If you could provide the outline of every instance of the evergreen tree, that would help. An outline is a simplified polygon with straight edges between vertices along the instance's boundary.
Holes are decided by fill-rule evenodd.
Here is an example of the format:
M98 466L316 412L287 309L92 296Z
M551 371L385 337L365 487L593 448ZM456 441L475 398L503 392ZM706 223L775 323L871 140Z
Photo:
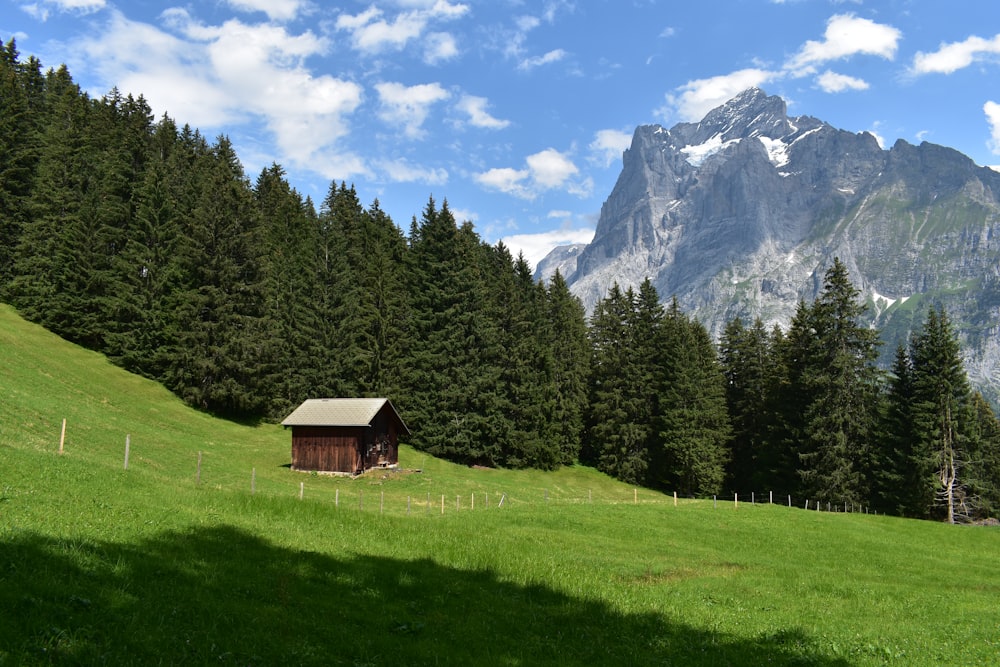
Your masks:
M978 514L983 517L997 518L1000 514L1000 422L992 409L981 393L975 392L972 399L972 408L975 430L973 441L975 444L969 466L969 478L970 494L975 500L978 506Z
M553 420L557 433L553 436L558 440L559 463L569 465L580 457L587 405L587 378L589 371L589 349L585 311L580 300L571 294L565 280L557 270L549 283L546 294L547 310L546 319L551 325L548 329L555 397Z
M113 321L108 323L107 346L109 356L117 363L129 370L162 381L168 364L168 352L173 341L172 297L181 280L177 256L180 240L179 217L174 184L176 177L169 161L178 140L176 124L165 116L153 129L148 165L134 192L135 215L121 252L116 255L114 269L119 287Z
M261 378L267 378L275 361L270 356L269 342L275 337L263 310L264 298L260 230L250 186L228 139L220 137L212 150L212 158L198 174L202 187L190 219L184 221L183 242L177 250L185 284L176 294L175 315L178 333L167 373L168 384L190 404L219 414L236 417L247 417L262 414L267 398L260 391Z
M40 128L39 123L43 115L44 79L40 71L40 63L33 57L24 63L20 62L15 42L12 38L6 45L0 45L0 295L14 275L15 251L23 228L28 222L28 204L39 155Z
M916 440L911 413L914 397L912 361L904 345L898 345L888 381L885 412L879 450L873 458L873 502L881 511L902 516L915 516L919 514L919 496L915 492L921 485L916 473L916 467L912 465L913 453L913 444Z
M858 300L858 290L849 282L846 267L837 258L826 274L823 291L812 306L798 313L789 334L790 391L800 397L801 413L789 417L788 422L795 425L792 434L798 434L799 477L802 493L820 502L858 504L869 500L870 482L864 468L870 457L871 440L875 430L881 386L881 376L875 365L878 343L877 332L861 325L858 320L866 308Z
M771 482L766 451L770 428L771 393L775 385L774 362L769 334L758 317L748 329L739 317L728 323L720 341L720 360L726 382L726 402L733 430L731 444L732 456L727 476L732 489L737 492L767 488Z
M704 326L681 313L675 300L665 319L670 331L668 335L659 410L658 424L664 462L657 481L665 488L671 488L684 495L694 496L715 494L721 492L729 456L728 446L731 430L725 399L725 378L709 335Z
M268 398L267 413L274 418L281 418L306 398L316 398L310 381L317 376L317 365L323 364L323 357L314 358L313 339L318 325L317 310L314 306L314 286L319 282L313 257L319 241L318 227L310 205L287 182L283 168L273 163L258 176L254 189L255 206L262 226L261 233L266 314L277 334L269 344L275 361L271 377L261 379L266 385L265 394Z
M909 410L914 432L914 443L911 457L917 481L915 510L921 515L942 518L951 523L971 515L973 510L967 504L968 486L967 467L976 444L974 440L974 417L971 404L972 395L961 358L959 345L944 309L930 308L922 330L911 341L912 383L913 399Z
M637 364L639 358L637 342L634 337L635 293L630 289L623 292L616 282L610 289L607 297L597 304L591 319L589 331L592 351L589 385L589 414L584 450L584 461L595 465L602 471L628 483L638 484L646 481L650 462L647 448L652 430L648 396L649 387L643 387L635 379L642 374Z

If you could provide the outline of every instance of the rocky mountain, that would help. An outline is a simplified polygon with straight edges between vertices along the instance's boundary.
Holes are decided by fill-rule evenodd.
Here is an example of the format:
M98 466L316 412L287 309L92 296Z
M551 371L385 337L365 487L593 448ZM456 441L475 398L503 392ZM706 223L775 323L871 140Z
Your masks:
M978 165L954 149L926 143L915 146L901 140L885 151L872 134L846 132L809 116L789 117L784 100L752 88L707 114L700 123L682 123L668 129L655 125L637 127L615 187L602 208L594 240L583 248L558 248L538 266L539 278L548 278L558 267L589 312L613 283L637 287L648 275L665 301L676 296L682 308L706 324L715 336L736 315L786 327L800 299L811 301L821 289L825 270L839 257L869 304L874 324L882 329L886 359L925 315L930 304L943 304L955 324L966 352L967 369L973 382L996 402L1000 392L1000 173Z

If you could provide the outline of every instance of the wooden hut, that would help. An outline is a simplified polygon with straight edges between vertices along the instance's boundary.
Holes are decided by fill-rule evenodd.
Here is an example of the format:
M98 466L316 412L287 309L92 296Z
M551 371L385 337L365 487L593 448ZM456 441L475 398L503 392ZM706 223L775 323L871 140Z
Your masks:
M372 468L398 466L398 435L408 435L409 431L390 401L384 398L321 398L307 400L283 420L283 426L292 428L292 468L296 470L357 474Z

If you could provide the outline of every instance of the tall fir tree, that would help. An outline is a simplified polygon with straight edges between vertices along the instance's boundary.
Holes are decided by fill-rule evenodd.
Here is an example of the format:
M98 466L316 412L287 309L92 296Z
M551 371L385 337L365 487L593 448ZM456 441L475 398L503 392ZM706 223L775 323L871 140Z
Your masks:
M590 336L592 352L589 384L589 413L584 450L584 460L608 474L628 483L641 484L646 482L650 465L648 445L652 431L648 393L650 388L635 380L642 374L639 364L641 356L634 334L635 293L630 289L624 291L615 283L603 300L596 305L590 321Z
M875 365L879 342L877 332L859 323L865 307L858 299L859 292L849 281L847 268L836 258L825 276L823 290L812 306L799 313L789 332L789 347L790 391L799 396L801 404L789 406L793 411L801 408L801 412L788 418L788 422L797 424L793 432L798 435L798 472L801 492L815 501L859 505L870 500L870 480L866 470L870 457L881 393L881 374Z
M772 393L776 387L775 363L770 336L761 319L757 318L748 328L739 317L728 323L720 340L720 360L726 382L726 402L733 430L730 449L732 453L727 475L729 487L735 492L748 492L754 489L773 489L767 447L773 421L771 414Z
M968 467L976 445L971 392L961 357L959 344L944 309L931 307L922 328L911 340L912 386L912 400L909 410L909 417L913 425L914 442L911 457L917 482L913 507L918 516L942 518L951 524L974 513L967 502L969 490Z
M656 482L661 486L687 496L702 496L716 494L722 491L725 472L730 456L729 444L731 429L725 398L725 377L710 337L704 326L681 313L675 298L664 322L669 332L665 338L665 357L659 402L659 414L656 418L663 455Z
M547 319L550 324L547 330L549 335L548 346L551 352L555 400L553 419L557 432L554 437L558 438L559 462L566 465L576 462L580 458L587 406L587 381L590 357L585 310L579 299L571 294L565 280L557 269L550 281L546 292Z
M183 221L183 242L177 250L185 284L175 293L175 318L178 333L167 373L168 384L190 404L223 415L242 418L261 415L267 398L260 390L261 379L267 377L275 361L270 343L276 338L264 311L263 263L259 221L254 206L250 185L228 139L221 136L213 147L211 158L199 173L201 189L190 219Z

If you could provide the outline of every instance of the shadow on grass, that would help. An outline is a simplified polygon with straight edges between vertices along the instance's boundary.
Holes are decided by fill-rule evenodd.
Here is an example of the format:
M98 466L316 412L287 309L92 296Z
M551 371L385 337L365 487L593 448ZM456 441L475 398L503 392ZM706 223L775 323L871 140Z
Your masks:
M489 571L461 571L427 560L411 561L369 557L342 559L283 548L235 528L217 527L161 535L138 545L61 541L29 533L0 545L0 664L60 663L64 664L445 665L847 665L844 661L825 656L799 630L746 640L667 621L657 614L622 614L602 602L575 598L542 586L524 586L502 581Z

